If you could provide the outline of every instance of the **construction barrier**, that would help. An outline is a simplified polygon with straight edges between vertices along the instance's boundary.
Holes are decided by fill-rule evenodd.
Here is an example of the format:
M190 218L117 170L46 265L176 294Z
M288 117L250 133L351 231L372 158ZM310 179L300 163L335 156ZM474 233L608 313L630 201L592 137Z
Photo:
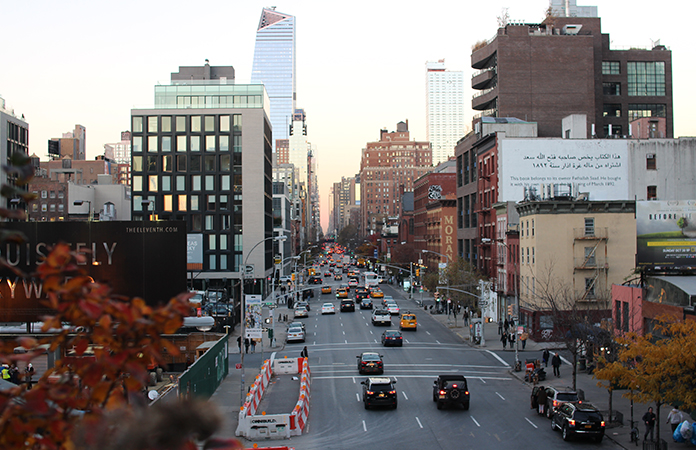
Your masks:
M250 389L243 407L240 409L237 431L236 436L244 436L250 439L286 439L292 436L301 435L307 423L309 411L310 377L308 358L287 358L280 360L275 360L275 353L273 353L270 360L265 361L260 374L256 378ZM300 373L300 384L299 399L293 411L287 414L263 415L256 415L257 408L273 374L296 374Z

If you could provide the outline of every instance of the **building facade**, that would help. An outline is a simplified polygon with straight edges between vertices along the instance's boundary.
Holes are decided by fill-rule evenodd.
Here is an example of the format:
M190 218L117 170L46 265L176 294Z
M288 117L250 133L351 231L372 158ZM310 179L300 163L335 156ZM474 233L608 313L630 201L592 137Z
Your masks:
M0 157L5 165L10 165L10 160L14 152L21 153L28 157L29 154L29 123L22 117L17 117L12 109L7 108L5 100L0 96ZM15 187L16 175L9 174L3 170L0 173L0 185L8 184ZM3 197L1 201L4 208L21 208L25 207L24 202L10 203L11 199Z
M465 135L467 126L464 111L464 76L463 71L452 71L446 69L444 59L438 61L426 62L426 139L432 144L433 166L446 161L453 155L457 141Z
M295 30L295 17L290 15L277 12L274 7L263 9L257 29L251 77L251 84L264 84L270 101L270 120L273 128L274 140L281 139L289 139L289 128L296 103L296 83Z
M380 130L380 141L368 143L362 153L360 172L360 182L361 220L364 227L363 234L375 233L387 217L397 217L399 210L400 193L399 188L403 185L405 191L413 191L414 181L432 169L432 150L429 142L411 141L407 122L399 122L395 132Z
M640 117L665 117L665 138L673 137L672 75L671 52L665 46L657 44L650 49L614 50L610 48L610 35L601 33L601 20L595 17L569 17L549 16L540 24L510 24L498 29L495 38L474 47L471 57L472 68L479 70L472 77L472 88L478 91L472 100L472 108L487 116L517 118L538 123L540 137L561 137L560 119L571 114L584 114L588 117L587 136L598 137L630 135L629 122Z
M272 204L272 139L268 97L263 85L233 85L223 72L216 72L218 78L175 81L170 85L155 85L155 107L151 109L135 109L131 111L132 146L132 220L147 220L153 217L165 220L182 220L186 223L188 238L202 244L202 269L191 275L193 287L206 288L210 286L231 288L233 279L240 280L245 263L253 266L253 278L264 280L272 274L274 254ZM268 288L262 283L254 283L254 290L259 293Z

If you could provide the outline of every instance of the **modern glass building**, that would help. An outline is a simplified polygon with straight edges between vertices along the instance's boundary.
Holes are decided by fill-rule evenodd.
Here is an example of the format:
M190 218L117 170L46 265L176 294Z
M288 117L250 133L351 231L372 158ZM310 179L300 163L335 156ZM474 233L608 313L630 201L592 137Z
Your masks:
M171 85L155 86L155 107L151 109L135 109L131 111L132 142L131 153L132 177L132 220L182 220L186 222L189 245L189 274L195 289L212 287L239 288L232 281L240 279L244 263L254 266L253 278L264 279L272 273L274 253L272 235L272 136L268 113L268 98L263 85L233 85L233 79L211 79L173 80ZM265 244L252 251L265 238Z
M449 157L454 156L454 150L457 143L466 133L466 126L464 110L464 76L463 71L446 71L444 59L434 62L426 62L426 138L432 145L432 158L433 166L448 160Z
M273 148L275 148L275 140L282 139L288 139L292 116L295 110L296 94L295 26L295 17L290 15L277 12L273 9L264 8L258 25L251 79L251 84L264 84L270 100L270 117L274 137Z

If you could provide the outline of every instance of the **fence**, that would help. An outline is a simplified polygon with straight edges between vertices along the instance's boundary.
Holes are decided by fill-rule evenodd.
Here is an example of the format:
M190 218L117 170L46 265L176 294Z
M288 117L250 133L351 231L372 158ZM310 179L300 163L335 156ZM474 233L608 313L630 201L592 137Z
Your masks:
M186 397L193 396L207 399L211 397L223 380L228 374L228 335L225 335L215 343L206 342L197 348L202 350L207 348L187 370L180 375L178 382L179 397Z

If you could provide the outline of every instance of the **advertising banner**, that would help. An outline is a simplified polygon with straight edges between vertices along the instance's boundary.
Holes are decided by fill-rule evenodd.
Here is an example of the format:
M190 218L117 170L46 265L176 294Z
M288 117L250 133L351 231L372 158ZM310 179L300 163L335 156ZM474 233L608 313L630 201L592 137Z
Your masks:
M260 339L262 338L263 325L262 312L262 295L245 295L245 338Z
M672 201L636 201L637 266L658 271L696 271L696 200L676 200Z

